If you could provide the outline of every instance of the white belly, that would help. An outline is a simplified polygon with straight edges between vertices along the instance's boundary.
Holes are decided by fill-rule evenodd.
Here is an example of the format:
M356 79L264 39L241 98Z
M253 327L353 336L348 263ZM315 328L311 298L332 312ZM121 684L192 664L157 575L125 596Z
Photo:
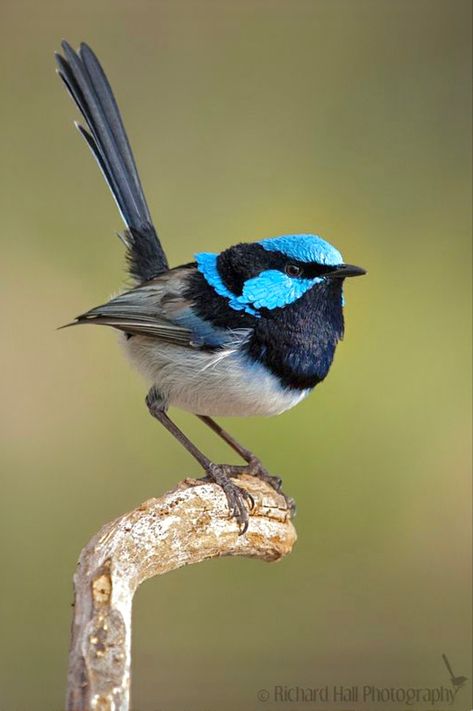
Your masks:
M212 416L228 416L277 415L294 406L307 396L310 390L296 390L284 387L264 366L252 363L236 349L230 349L216 353L170 345L145 336L137 336L125 341L125 348L133 363L148 380L157 387L166 403L197 414Z

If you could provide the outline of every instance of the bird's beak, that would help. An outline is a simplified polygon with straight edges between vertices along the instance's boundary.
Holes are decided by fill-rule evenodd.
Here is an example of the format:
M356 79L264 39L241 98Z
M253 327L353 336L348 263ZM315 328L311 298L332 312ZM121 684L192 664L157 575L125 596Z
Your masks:
M338 278L354 277L363 275L367 273L365 269L354 265L346 264L342 264L334 269L334 270L329 272L324 276Z

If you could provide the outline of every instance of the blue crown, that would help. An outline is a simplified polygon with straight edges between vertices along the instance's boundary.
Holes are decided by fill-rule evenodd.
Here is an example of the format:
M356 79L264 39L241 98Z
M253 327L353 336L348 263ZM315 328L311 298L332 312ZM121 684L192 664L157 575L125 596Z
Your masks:
M262 247L268 251L277 251L289 257L299 261L316 263L331 266L335 266L343 263L343 259L341 253L329 243L319 236L311 234L295 234L293 235L284 235L276 237L264 239L258 242Z

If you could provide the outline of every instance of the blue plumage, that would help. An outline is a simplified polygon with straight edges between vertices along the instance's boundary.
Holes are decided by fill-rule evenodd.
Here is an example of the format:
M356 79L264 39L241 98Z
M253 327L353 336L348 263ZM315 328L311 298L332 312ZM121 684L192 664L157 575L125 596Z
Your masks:
M207 282L215 291L219 295L228 299L228 306L237 311L243 310L247 313L259 318L261 316L259 309L263 308L270 309L287 305L299 298L321 278L317 276L313 279L295 279L277 270L269 270L261 272L258 276L245 280L241 295L233 294L223 282L217 267L218 254L206 253L199 253L195 255L198 269L202 274Z
M282 307L290 304L299 298L310 288L323 280L324 276L314 276L310 278L301 278L289 275L277 269L264 270L254 277L249 277L244 283L240 294L234 293L224 282L218 268L218 254L210 253L197 253L195 256L198 270L202 273L208 284L214 288L217 294L228 299L229 307L238 311L242 310L259 318L261 308L269 309ZM272 252L287 258L302 262L307 265L313 263L320 265L335 266L343 264L343 258L339 251L319 236L310 234L295 234L263 239L257 243L267 252Z
M209 418L215 415L276 415L294 406L328 375L338 341L343 337L343 279L363 274L364 270L344 263L340 251L315 234L295 234L263 239L257 242L237 244L219 253L197 252L195 262L171 269L154 227L118 107L105 74L92 50L83 44L77 54L67 43L63 43L64 56L57 56L59 72L89 128L78 127L105 176L127 228L124 236L130 273L137 286L78 317L75 323L91 323L110 326L125 333L128 355L152 383L146 402L151 413L171 432L201 464L208 476L223 487L231 512L244 532L249 522L245 494L229 477L242 471L229 465L216 465L204 456L167 416L168 407L174 405L197 414L244 458L252 473L279 489L280 483L268 474L258 459Z
M193 347L197 347L218 348L224 346L228 340L228 336L226 329L217 327L207 320L199 316L191 306L187 306L174 312L173 321L180 326L192 333L191 343Z
M268 270L263 272L259 275L246 281L243 288L241 299L250 304L256 309L271 309L284 307L294 302L299 298L318 281L321 281L320 276L313 279L299 279L293 278L285 274L278 270Z
M265 250L279 252L290 258L307 263L315 263L332 266L343 264L343 259L341 253L329 243L317 235L311 234L296 234L294 235L284 235L276 237L263 239L259 243Z
M198 270L202 273L206 281L215 291L218 295L227 298L229 307L237 311L242 310L249 314L258 316L257 312L250 306L250 302L232 293L223 282L217 266L217 260L219 255L214 253L198 253L193 256L195 256Z

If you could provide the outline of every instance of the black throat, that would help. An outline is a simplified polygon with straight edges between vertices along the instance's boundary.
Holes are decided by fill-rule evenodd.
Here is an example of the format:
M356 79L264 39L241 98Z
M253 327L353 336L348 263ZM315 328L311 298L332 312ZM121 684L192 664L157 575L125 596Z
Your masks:
M193 307L198 315L217 327L230 329L249 328L253 332L243 347L250 358L265 365L280 381L284 386L296 389L312 388L325 378L330 368L338 341L343 337L344 325L342 302L342 279L329 279L316 284L295 302L282 308L262 309L260 319L241 311L235 311L230 307L226 298L219 296L198 271L192 274L186 296L193 301Z
M294 389L312 388L324 379L328 373L332 363L337 343L343 337L344 325L342 302L342 280L328 279L316 284L295 302L287 306L270 310L263 310L262 316L255 324L253 334L246 347L251 357L261 362L278 377L283 384Z

